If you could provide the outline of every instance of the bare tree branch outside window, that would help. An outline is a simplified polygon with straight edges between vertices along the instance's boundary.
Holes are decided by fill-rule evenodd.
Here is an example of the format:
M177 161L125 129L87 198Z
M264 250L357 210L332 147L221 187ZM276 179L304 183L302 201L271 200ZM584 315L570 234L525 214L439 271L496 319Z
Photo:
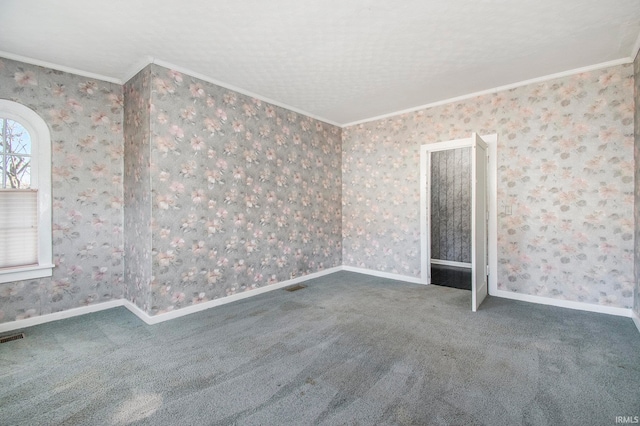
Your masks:
M4 118L0 118L0 134L2 139L0 146L0 158L1 188L6 189L26 189L30 187L31 166L31 139L27 130L18 122Z

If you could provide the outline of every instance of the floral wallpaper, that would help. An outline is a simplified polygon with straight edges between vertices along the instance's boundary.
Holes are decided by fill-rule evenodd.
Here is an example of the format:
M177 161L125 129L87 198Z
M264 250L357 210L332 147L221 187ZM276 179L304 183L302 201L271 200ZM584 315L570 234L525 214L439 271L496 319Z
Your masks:
M0 323L50 313L122 297L122 154L122 118L123 98L121 86L71 74L0 58L0 97L24 104L39 114L49 124L52 140L53 251L55 267L51 278L0 284Z
M147 311L151 303L151 292L150 285L152 280L151 257L151 209L150 128L151 124L150 111L151 88L150 81L150 67L147 67L124 85L124 178L123 182L124 202L124 270L125 298L136 304L140 309Z
M343 129L343 263L348 265L416 277L420 277L419 147L423 144L467 137L473 132L498 134L498 286L501 290L588 303L626 308L633 306L634 198L633 134L634 130L633 70L632 65L623 65L553 80L353 126ZM514 214L504 215L505 206L510 206Z
M267 285L342 264L341 235L341 129L158 66L148 66L123 87L2 58L0 62L0 97L18 101L40 113L51 128L53 148L53 211L54 277L46 279L0 285L0 323L125 297L150 314L171 310Z
M634 308L635 313L640 316L640 52L636 57L634 63L634 89L635 111L634 153L635 165L635 204L634 213L635 235L635 285Z
M419 174L419 145L468 136L471 132L498 133L499 288L506 291L640 310L640 280L635 278L634 233L640 234L640 222L633 209L640 196L638 167L634 167L634 111L634 66L624 65L581 74L350 127L344 130L153 64L123 86L0 58L0 98L10 99L34 109L49 123L52 139L54 276L46 279L0 284L0 323L125 297L150 314L173 310L342 264L418 277L420 273ZM640 157L639 127L635 126L635 157ZM635 59L636 103L640 63ZM505 206L510 206L514 214L504 215Z
M150 174L152 194L151 206L152 246L152 306L146 311L155 314L234 294L342 264L341 236L341 129L159 66L150 65L151 102L151 159Z

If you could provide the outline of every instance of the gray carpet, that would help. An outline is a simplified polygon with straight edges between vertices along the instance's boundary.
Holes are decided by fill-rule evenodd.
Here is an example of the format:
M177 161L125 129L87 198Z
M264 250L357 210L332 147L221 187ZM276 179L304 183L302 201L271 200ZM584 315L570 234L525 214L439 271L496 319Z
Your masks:
M295 292L275 291L149 327L123 308L119 308L25 329L26 338L0 345L0 425L105 424L194 425L212 424L265 425L366 425L370 424L499 425L614 425L616 416L640 416L640 335L630 319L491 298L475 314L470 311L470 292L443 287L415 285L343 272L307 282L308 287Z

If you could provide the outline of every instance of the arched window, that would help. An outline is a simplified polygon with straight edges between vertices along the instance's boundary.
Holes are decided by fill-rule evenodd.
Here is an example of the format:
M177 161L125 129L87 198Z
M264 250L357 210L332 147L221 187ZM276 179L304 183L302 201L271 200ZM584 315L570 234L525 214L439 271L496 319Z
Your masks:
M8 282L52 276L52 254L51 219L52 215L51 198L51 144L48 126L38 114L25 106L12 101L0 99L0 282Z

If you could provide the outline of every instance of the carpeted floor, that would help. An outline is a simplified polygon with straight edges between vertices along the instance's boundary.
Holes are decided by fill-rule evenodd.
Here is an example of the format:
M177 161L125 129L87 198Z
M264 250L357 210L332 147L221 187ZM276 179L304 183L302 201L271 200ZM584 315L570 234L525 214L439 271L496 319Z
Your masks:
M307 282L307 288L294 292L279 290L149 327L123 308L119 308L25 329L26 338L0 345L0 425L52 425L59 424L102 425L138 424L159 425L305 425L309 424L342 425L396 424L401 425L615 425L616 416L640 416L640 334L630 319L491 298L475 314L470 311L470 292L445 287L416 285L344 272Z

